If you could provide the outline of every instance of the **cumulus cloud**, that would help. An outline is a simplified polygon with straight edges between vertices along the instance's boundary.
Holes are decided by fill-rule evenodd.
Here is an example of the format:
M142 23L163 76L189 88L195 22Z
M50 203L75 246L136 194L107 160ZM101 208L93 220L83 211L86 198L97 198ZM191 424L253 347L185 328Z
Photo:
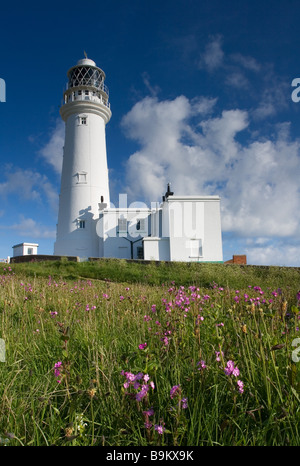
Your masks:
M140 149L130 156L127 163L127 191L134 200L142 198L148 202L159 200L166 189L167 182L171 182L172 190L179 195L197 194L204 195L217 194L221 196L222 216L222 227L224 232L232 232L239 237L274 237L283 238L296 236L300 226L300 202L298 177L300 170L300 141L290 139L288 124L279 125L275 136L254 140L246 140L251 127L251 116L249 112L238 109L227 110L215 116L201 114L200 108L184 96L180 96L173 100L160 101L156 98L148 97L136 103L123 119L122 124L128 137L139 143ZM242 134L246 142L240 143Z
M31 218L27 218L22 215L21 214L19 222L12 225L5 227L8 229L14 230L19 236L24 237L37 238L50 239L54 239L56 236L56 231L45 226Z
M4 171L5 180L0 185L0 196L5 197L12 195L16 195L24 201L34 201L39 203L43 203L45 199L52 210L56 213L58 206L58 195L57 190L48 179L45 175L43 175L36 171L29 169L23 169L8 165Z
M262 247L256 246L245 248L245 252L247 255L248 263L260 265L273 265L286 266L287 264L290 266L299 267L299 252L300 244L293 244L295 245L288 244L284 241L278 242L276 240L274 244L267 244Z
M47 143L40 149L39 153L44 159L54 170L57 174L61 174L62 167L63 153L64 139L65 131L65 127L64 123L61 119L57 119L55 126L50 134L50 137Z

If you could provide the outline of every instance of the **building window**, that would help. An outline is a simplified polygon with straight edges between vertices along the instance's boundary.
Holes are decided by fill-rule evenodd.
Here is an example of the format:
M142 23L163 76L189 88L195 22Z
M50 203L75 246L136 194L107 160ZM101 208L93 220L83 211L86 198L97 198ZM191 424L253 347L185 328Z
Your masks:
M77 175L77 184L82 184L87 183L87 173L85 172L78 172Z
M146 229L146 224L145 220L147 219L143 218L141 219L137 219L136 228L137 231L143 231L143 233Z
M125 218L119 218L118 221L118 229L119 233L127 233L127 219Z
M33 248L27 248L27 253L28 255L32 255L33 253Z
M144 259L143 247L142 246L138 246L137 249L137 258L140 259Z
M202 239L191 239L190 242L190 248L191 254L190 252L190 257L196 259L203 257Z
M84 229L85 227L85 220L80 220L79 223L79 227L80 229Z
M82 125L87 125L87 117L85 116L81 116L83 117L79 117L79 124Z

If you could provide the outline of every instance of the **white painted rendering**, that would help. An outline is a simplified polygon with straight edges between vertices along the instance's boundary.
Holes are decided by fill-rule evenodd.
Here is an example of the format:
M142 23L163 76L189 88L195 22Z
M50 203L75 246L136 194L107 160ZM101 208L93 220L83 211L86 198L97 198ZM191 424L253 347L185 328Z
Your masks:
M143 258L141 255L141 249L143 246L143 238L150 234L150 209L146 208L121 208L113 209L109 208L100 211L100 217L97 226L97 232L99 236L99 257L134 259Z
M145 260L168 261L223 262L220 213L220 198L216 196L176 196L172 195L165 199L157 209L120 209L105 208L100 211L100 219L97 225L97 231L99 238L99 257L112 257L130 259L144 258ZM143 219L144 228L137 230L137 221Z
M159 209L152 212L152 219L151 223L154 235L143 240L144 248L144 260L155 260L207 262L223 262L221 229L220 208L220 198L217 196L180 196L170 195L164 201Z
M170 261L170 242L169 238L153 237L147 237L149 238L144 238L143 242L144 248L144 260L166 261Z
M108 101L108 91L104 83L105 74L92 60L84 59L68 71L69 82L68 87L64 94L64 103L60 110L61 117L65 122L65 143L64 148L56 242L54 248L54 254L84 257L97 257L99 249L99 239L96 232L96 224L99 218L98 207L99 202L110 203L109 185L106 147L105 126L111 117L110 107Z
M13 257L28 255L36 255L37 253L38 247L39 245L35 243L26 243L24 242L13 246Z

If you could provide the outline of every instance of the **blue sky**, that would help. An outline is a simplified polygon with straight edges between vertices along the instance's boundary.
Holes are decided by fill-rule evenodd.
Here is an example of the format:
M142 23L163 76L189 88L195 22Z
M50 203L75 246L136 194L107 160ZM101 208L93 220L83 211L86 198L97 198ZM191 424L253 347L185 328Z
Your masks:
M160 200L169 181L175 194L219 194L221 198L224 261L230 259L233 254L247 254L249 264L300 266L300 195L299 191L300 165L300 104L292 100L292 80L300 77L299 28L300 5L298 1L254 1L190 0L120 0L80 2L74 0L72 4L54 1L45 3L27 2L7 3L1 6L1 49L0 78L6 82L6 102L0 102L0 153L1 157L0 198L0 257L12 256L12 246L24 241L38 242L40 254L53 254L57 215L64 127L59 114L67 70L86 54L106 72L106 83L109 88L112 117L106 129L111 199L118 206L118 193L128 193L128 203L138 201L150 202Z

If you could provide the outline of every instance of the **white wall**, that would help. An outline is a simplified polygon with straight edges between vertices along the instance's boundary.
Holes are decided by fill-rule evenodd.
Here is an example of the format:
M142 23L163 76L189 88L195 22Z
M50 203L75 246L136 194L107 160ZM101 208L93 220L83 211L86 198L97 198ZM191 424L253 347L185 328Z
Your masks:
M13 246L13 257L21 256L26 255L35 255L37 254L38 246L38 244L34 243L23 243ZM30 254L30 250L31 250L31 254Z
M102 195L108 206L110 201L105 132L105 124L110 115L110 110L105 108L106 115L101 115L101 105L83 101L65 104L61 109L61 113L66 122L65 133L65 141L63 161L57 230L57 237L54 248L54 254L61 255L73 255L83 257L97 257L99 248L96 226L99 217L98 206ZM80 230L79 225L80 220L85 220L85 228ZM86 117L86 124L80 124L81 117Z
M216 196L169 196L163 206L163 236L167 236L165 232L169 233L170 239L170 261L198 261L202 262L209 261L223 261L221 230L220 207L220 198Z
M210 262L217 261L223 262L222 236L221 225L220 205L220 201L216 200L212 200L205 203L204 208L204 219L205 221L204 226L205 226L204 233L204 242L205 260Z
M170 259L170 243L169 238L150 237L150 238L143 238L144 250L144 260L169 261Z
M102 257L110 257L131 259L131 243L133 250L133 258L138 259L138 248L143 246L142 238L150 235L149 218L151 212L150 209L130 208L124 208L122 209L104 209L100 214L100 219L97 225L97 231L99 239L99 251ZM127 227L127 231L119 230L119 219L124 219ZM140 220L140 230L137 229L137 221Z

